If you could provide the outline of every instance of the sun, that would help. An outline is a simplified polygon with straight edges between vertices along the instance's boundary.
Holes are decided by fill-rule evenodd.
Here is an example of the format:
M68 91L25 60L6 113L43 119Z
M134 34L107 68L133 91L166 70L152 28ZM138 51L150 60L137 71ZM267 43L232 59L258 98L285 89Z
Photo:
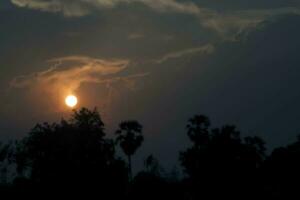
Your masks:
M76 96L72 95L68 95L65 99L65 102L68 107L72 108L76 106L78 102L78 100Z

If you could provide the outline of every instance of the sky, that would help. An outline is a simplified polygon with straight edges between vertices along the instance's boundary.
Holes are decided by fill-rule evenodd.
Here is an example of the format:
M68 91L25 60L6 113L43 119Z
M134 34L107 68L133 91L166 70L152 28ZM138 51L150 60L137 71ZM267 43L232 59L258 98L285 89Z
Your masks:
M136 162L140 164L143 158L151 153L159 159L164 166L171 167L177 163L179 151L183 150L190 144L187 137L185 127L187 120L195 114L204 114L210 117L213 128L226 124L236 124L243 136L258 135L268 143L268 149L287 144L295 139L300 132L298 121L300 117L299 64L300 36L300 0L229 0L223 1L211 0L0 0L0 139L6 140L24 137L37 122L47 121L52 122L68 117L71 112L64 104L64 98L70 93L78 95L79 105L90 108L97 107L107 127L107 135L112 137L119 121L136 119L144 125L145 143L137 153Z

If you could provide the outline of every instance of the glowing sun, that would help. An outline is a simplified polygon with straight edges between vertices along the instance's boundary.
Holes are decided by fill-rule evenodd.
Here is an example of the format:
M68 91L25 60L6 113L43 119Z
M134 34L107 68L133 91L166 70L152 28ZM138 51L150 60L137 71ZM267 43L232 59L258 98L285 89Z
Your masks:
M72 108L76 106L78 102L78 101L77 97L73 95L70 95L65 98L65 102L67 106Z

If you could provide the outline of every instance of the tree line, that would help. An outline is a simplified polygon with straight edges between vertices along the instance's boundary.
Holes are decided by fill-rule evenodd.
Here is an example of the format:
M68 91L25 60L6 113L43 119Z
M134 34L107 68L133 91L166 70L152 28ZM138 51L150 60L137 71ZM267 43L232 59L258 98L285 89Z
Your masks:
M62 119L59 123L47 123L37 124L23 139L7 143L0 143L0 195L21 196L58 197L63 194L73 198L82 195L86 198L96 197L100 199L114 198L131 199L146 199L162 198L189 200L197 199L226 198L243 199L300 197L298 190L300 174L300 136L296 142L283 147L274 149L271 154L266 155L266 143L258 136L243 137L234 125L225 125L220 128L212 128L209 118L203 115L196 115L189 119L186 126L187 135L192 143L190 147L180 153L178 157L184 176L180 176L175 172L167 176L162 171L157 159L151 155L146 158L144 164L145 168L133 176L132 171L132 157L144 141L143 132L143 126L136 120L121 122L115 133L115 139L108 138L105 132L105 127L98 111L83 108L78 111L75 110L69 120ZM123 159L116 154L117 145L121 148L128 159Z

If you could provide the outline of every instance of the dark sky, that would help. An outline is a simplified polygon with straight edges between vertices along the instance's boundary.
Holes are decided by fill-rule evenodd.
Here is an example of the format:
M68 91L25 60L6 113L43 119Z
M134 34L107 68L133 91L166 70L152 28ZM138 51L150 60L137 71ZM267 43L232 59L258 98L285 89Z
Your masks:
M226 123L237 125L244 135L259 135L267 141L269 149L293 141L300 132L298 124L300 117L299 65L300 61L300 0L229 0L223 1L213 0L45 0L0 0L0 139L21 138L35 123L45 121L57 121L63 116L67 117L70 112L64 104L64 97L70 93L76 94L79 98L79 105L91 108L97 105L106 123L109 136L120 121L128 119L137 119L144 125L146 141L137 156L137 162L151 152L166 166L170 167L176 163L179 150L183 150L189 143L184 129L187 119L195 114L206 114L211 118L213 126L219 126Z

